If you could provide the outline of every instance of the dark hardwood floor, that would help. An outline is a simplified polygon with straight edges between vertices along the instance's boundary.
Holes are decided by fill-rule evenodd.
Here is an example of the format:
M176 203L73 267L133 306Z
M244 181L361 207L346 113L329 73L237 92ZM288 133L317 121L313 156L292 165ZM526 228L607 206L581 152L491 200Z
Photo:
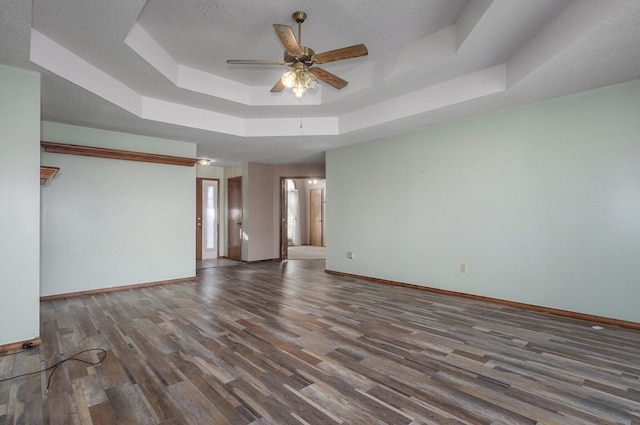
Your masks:
M596 331L589 322L407 288L324 274L324 261L311 260L285 263L267 262L200 269L195 281L41 302L41 347L0 359L0 379L43 368L87 348L103 348L108 354L100 366L68 361L56 370L46 395L47 373L0 383L0 424L505 424L640 424L640 332L611 326ZM93 352L82 357L97 362L100 354Z

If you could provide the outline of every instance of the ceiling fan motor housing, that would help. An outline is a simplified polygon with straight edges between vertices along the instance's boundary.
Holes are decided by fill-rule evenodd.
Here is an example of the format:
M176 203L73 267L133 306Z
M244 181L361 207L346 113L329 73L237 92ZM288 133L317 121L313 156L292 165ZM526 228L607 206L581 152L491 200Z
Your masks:
M302 62L310 66L313 62L315 56L315 52L312 49L305 46L300 46L301 51L302 50L303 54L301 57L297 58L290 54L286 50L284 53L284 62L289 63Z

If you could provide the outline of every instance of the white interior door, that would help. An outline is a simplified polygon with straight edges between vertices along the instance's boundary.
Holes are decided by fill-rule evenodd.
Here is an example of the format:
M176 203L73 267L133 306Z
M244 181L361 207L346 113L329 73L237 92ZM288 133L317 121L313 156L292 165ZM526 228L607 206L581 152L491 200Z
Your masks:
M214 259L218 257L218 201L219 181L215 180L203 180L202 185L202 212L203 216L202 243L202 259Z

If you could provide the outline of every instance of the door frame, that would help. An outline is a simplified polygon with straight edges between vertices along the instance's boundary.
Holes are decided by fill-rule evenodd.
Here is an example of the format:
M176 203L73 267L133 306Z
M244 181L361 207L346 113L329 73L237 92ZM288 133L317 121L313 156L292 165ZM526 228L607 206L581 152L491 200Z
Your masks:
M220 192L221 188L220 179L201 177L197 177L196 180L196 260L202 259L202 232L203 228L202 221L202 185L203 181L216 181L218 189L216 195L216 210L215 208L216 233L217 257L220 258Z
M288 258L288 240L287 236L288 232L287 215L288 217L288 200L286 186L286 180L308 180L310 179L325 180L325 187L326 185L326 178L324 175L320 176L316 175L309 175L305 176L280 176L280 241L279 245L280 261L286 261Z

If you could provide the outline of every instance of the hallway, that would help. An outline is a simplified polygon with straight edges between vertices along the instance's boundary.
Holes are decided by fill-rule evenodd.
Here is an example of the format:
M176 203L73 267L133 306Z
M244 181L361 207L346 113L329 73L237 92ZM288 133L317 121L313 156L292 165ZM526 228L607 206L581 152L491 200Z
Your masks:
M288 246L288 260L326 260L326 247L305 245L299 246Z

